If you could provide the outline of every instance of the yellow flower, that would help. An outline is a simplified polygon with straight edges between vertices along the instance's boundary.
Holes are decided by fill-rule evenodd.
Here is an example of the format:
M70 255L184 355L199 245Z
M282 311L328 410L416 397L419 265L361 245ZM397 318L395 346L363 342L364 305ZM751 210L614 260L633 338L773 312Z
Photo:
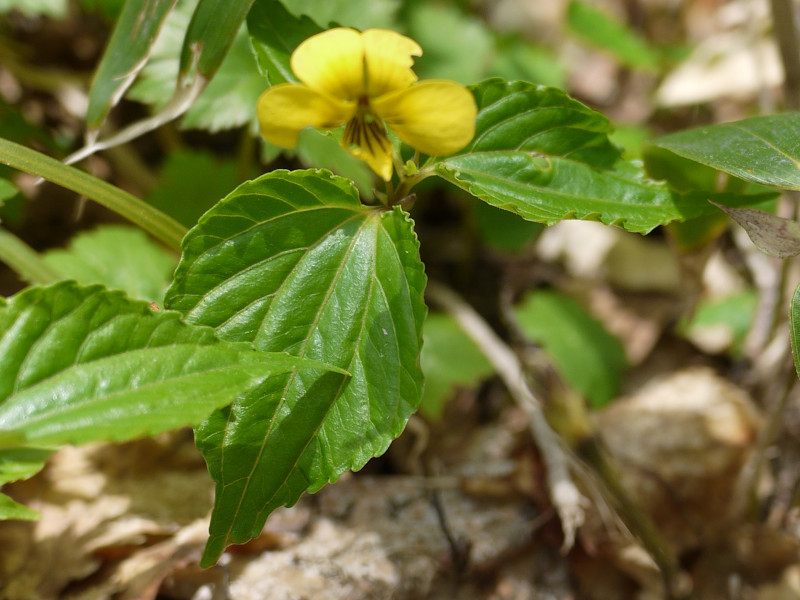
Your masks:
M386 131L386 124L403 141L427 155L448 155L460 150L471 141L475 131L476 105L472 95L462 84L447 80L427 80L419 82L411 69L414 57L423 54L419 45L409 38L389 30L369 29L362 32L348 28L334 28L308 38L297 47L291 57L291 68L300 82L279 84L265 91L258 100L257 110L263 137L275 145L290 148L296 145L300 131L307 126L329 129L346 124L342 140L345 149L368 164L379 176L388 181L392 175L392 147Z

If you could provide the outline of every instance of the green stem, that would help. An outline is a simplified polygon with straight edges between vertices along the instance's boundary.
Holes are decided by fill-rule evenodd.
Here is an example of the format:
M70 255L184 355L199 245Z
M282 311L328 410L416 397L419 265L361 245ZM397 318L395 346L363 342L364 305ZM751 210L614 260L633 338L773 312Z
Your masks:
M390 206L400 203L407 197L409 196L412 188L423 180L436 174L432 169L423 169L410 176L405 176L401 175L399 184L394 193L394 200L390 202Z
M18 238L3 228L0 228L0 260L8 265L25 281L44 285L61 280L63 276L43 261L39 254Z
M36 151L4 139L0 138L0 163L38 176L83 195L123 216L171 247L179 249L181 241L186 232L186 228L173 219L132 195L108 183Z

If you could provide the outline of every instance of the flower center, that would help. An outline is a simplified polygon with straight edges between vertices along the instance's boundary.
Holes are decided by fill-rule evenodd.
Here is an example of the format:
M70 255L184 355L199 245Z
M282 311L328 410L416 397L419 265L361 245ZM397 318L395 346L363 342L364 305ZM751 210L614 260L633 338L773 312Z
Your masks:
M357 150L376 156L391 153L391 144L386 133L384 124L371 109L369 99L365 94L359 97L356 113L346 125L342 141L343 145L350 151Z

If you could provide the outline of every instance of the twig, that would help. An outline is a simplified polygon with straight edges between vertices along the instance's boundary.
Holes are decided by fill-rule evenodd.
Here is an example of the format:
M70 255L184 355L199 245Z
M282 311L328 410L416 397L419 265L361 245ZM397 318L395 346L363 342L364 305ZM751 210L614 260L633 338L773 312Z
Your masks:
M563 549L567 550L573 546L577 530L585 520L584 505L588 502L572 481L568 467L569 457L561 445L558 437L550 427L543 413L540 403L527 385L523 369L515 354L495 333L480 315L453 291L440 284L429 282L427 290L430 299L444 308L478 346L503 380L513 398L526 413L534 436L547 469L547 478L552 501L560 518L564 535Z
M774 374L775 379L771 388L767 390L767 394L771 401L767 403L769 412L767 421L759 435L754 448L739 474L732 500L730 511L730 520L737 521L748 516L755 508L757 488L763 468L766 462L768 452L778 437L781 428L784 424L784 412L790 398L793 387L797 384L797 376L791 364L792 360L791 353L787 351L781 364L788 363L788 368L780 370Z
M188 87L178 88L168 103L152 116L142 119L131 124L107 138L99 141L97 139L97 131L88 132L85 146L64 159L64 163L69 165L78 162L99 151L108 149L126 143L144 135L177 118L189 110L199 95L204 90L208 80L203 77L197 76Z
M571 457L563 447L560 439L547 422L540 403L527 385L523 368L516 355L494 332L480 315L453 291L437 282L429 282L426 292L430 299L447 311L481 350L503 380L513 398L529 417L531 428L547 468L547 477L553 503L559 515L565 537L564 549L569 549L574 542L577 529L584 522L586 499L572 481L568 467ZM639 539L660 570L667 598L671 599L685 596L678 565L651 519L632 499L623 485L614 465L606 457L596 436L587 433L578 443L577 452L592 468L616 503L622 520Z
M785 103L791 110L800 110L800 44L798 37L793 0L770 0L772 12L774 32L778 42L784 73Z

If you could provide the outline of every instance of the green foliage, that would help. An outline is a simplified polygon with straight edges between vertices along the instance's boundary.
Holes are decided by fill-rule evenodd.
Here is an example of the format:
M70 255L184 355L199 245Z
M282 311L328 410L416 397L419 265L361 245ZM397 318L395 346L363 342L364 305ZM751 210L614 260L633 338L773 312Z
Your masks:
M521 250L538 236L544 228L542 224L529 221L514 213L498 208L476 199L474 215L477 229L483 241L492 247L503 252L516 252Z
M741 179L700 163L688 159L655 145L647 144L644 149L643 157L647 171L652 178L665 180L673 190L686 194L696 194L702 190L706 199L716 202L720 205L736 206L747 205L765 208L771 207L778 194L773 189ZM676 222L669 225L669 229L679 247L685 250L697 249L716 238L726 229L728 220L722 212L715 212L682 222Z
M800 190L800 112L754 117L739 121L683 131L657 138L653 143L680 156L735 176L747 181L783 189Z
M96 11L101 13L110 19L113 19L120 15L125 4L125 0L81 0L82 6L88 11Z
M495 36L495 56L487 71L482 76L496 76L510 81L517 80L522 80L549 86L563 87L566 79L566 69L553 51L543 46L538 46L519 36L511 35Z
M497 78L472 87L479 108L475 139L463 150L454 156L433 159L430 164L438 175L492 205L518 214L528 220L548 224L569 218L596 220L609 225L618 225L632 231L645 233L660 225L702 214L710 210L704 198L681 197L674 194L663 184L647 179L637 167L620 159L620 151L607 139L612 127L605 117L570 98L560 90L521 82L507 83Z
M306 16L297 17L288 12L281 2L274 0L255 0L247 19L247 26L259 70L271 85L287 82L297 82L291 69L290 62L291 53L302 41L322 31L322 28Z
M43 154L18 144L0 138L0 163L31 173L51 181L85 196L129 219L160 240L168 244L176 244L183 236L185 229L177 222L130 194L117 187Z
M609 52L622 64L631 67L654 71L658 68L660 61L660 56L657 50L653 49L645 40L632 30L608 15L585 2L577 0L571 0L567 10L567 25L572 33L594 46Z
M241 30L233 40L230 49L219 68L213 70L216 74L185 115L182 123L184 127L206 129L213 132L244 125L256 128L255 103L258 96L266 87L266 83L259 73L245 31ZM170 100L177 85L181 64L181 51L185 43L185 34L193 16L194 3L185 1L171 11L153 47L150 59L128 95L132 99L161 108ZM219 4L219 10L224 10L227 4ZM204 68L211 69L213 63L209 62ZM215 38L221 44L222 38Z
M3 305L0 314L0 448L130 439L200 422L212 411L253 387L261 384L272 374L286 373L303 366L303 362L287 355L255 352L247 345L219 344L211 329L183 324L175 312L153 312L146 303L129 300L119 293L65 282L46 288L29 287Z
M730 336L730 351L735 358L741 356L741 347L750 328L758 303L758 298L754 291L747 290L740 293L714 301L704 301L699 304L695 313L690 321L682 326L683 331L690 335L699 335L712 328L724 328Z
M452 395L457 386L471 387L495 372L480 350L461 328L452 317L444 314L429 314L425 321L423 334L424 342L421 354L421 363L425 378L425 386L420 408L429 417L436 419L441 417L445 403Z
M51 450L39 448L22 447L20 448L0 448L0 486L5 483L27 479L40 471L44 466L47 459L51 455ZM6 495L0 493L0 521L12 519L19 520L38 520L40 516L37 512L14 501Z
M795 290L791 301L790 310L790 338L795 367L798 375L800 378L800 285Z
M600 407L614 398L627 363L623 347L617 339L606 331L602 324L589 315L576 301L559 293L550 291L537 291L528 295L515 310L515 315L525 335L541 346L550 357L562 377L584 395L594 407Z
M148 204L169 215L184 225L190 227L196 224L200 216L215 204L240 182L237 166L233 161L220 160L209 152L189 149L181 149L169 155L162 166L160 183L145 197Z
M10 482L28 479L41 470L51 453L50 449L26 447L20 447L16 448L4 448L0 449L0 484Z
M167 297L167 305L184 313L190 322L212 326L222 339L251 342L260 350L279 351L329 362L352 373L351 378L297 374L236 401L229 410L218 413L197 430L197 440L217 484L217 498L203 564L212 564L228 544L243 542L258 534L268 514L280 505L293 504L304 490L315 491L348 469L359 469L372 457L383 452L419 404L423 380L418 363L425 306L422 297L425 280L411 221L398 207L391 211L362 207L352 183L324 172L310 171L274 171L239 187L204 216L184 241L184 253Z
M167 145L161 180L145 201L25 147L0 139L0 162L51 180L109 207L175 249L182 238L180 263L170 281L175 257L137 230L112 225L75 237L68 249L39 254L0 229L0 244L13 244L40 279L72 278L80 282L30 288L0 304L0 484L36 474L56 445L94 440L122 440L190 424L218 489L203 564L213 564L229 544L245 542L258 534L269 514L383 453L421 403L428 416L438 417L454 387L474 385L493 372L489 362L449 316L427 314L423 296L426 280L413 223L405 207L437 199L420 181L434 174L474 197L474 227L489 246L506 251L520 250L546 226L567 219L587 219L644 233L667 223L680 247L699 246L719 234L723 221L715 201L753 233L760 228L766 250L785 232L796 244L798 224L736 207L757 205L776 196L775 188L800 189L800 115L763 117L664 136L645 149L646 170L621 156L620 139L635 158L648 132L637 128L615 133L608 119L548 84L563 85L566 70L552 51L518 36L497 34L480 18L438 3L385 0L151 0L126 2L91 89L88 126L97 128L136 76L128 96L156 108L173 108L189 82L208 84L184 114L183 126L212 132L242 126L239 166L201 151L177 151ZM245 176L255 151L256 99L268 85L295 81L289 58L298 44L331 23L360 28L385 27L406 32L424 47L417 74L472 83L486 76L501 75L471 86L479 110L473 142L451 157L428 157L420 167L415 156L384 192L371 193L376 180L369 168L342 149L336 135L304 130L294 155L301 163L333 169L350 180L324 170L274 171L234 188ZM575 301L557 292L537 291L515 310L526 336L543 347L564 379L598 408L615 396L626 362L622 346ZM627 28L582 2L572 1L566 18L573 33L613 54L625 66L650 70L659 68L663 56ZM750 297L701 308L692 327L728 321L740 341L751 306ZM0 135L53 150L57 144L0 102ZM0 0L0 12L12 6L32 15L66 6L60 0ZM0 494L0 518L35 518L35 513ZM792 304L792 342L797 358L799 301L797 293ZM124 295L158 301L167 287L165 313ZM14 186L0 177L0 202L16 193ZM84 0L113 12L116 0Z
M408 35L417 41L423 49L423 55L415 60L415 71L423 78L445 78L455 80L465 84L470 84L484 78L493 56L494 37L480 20L460 13L449 6L437 3L423 2L411 3L407 13Z
M518 36L496 34L482 20L462 12L451 5L418 1L408 3L404 10L404 20L407 25L407 34L418 42L423 49L423 55L415 60L415 71L423 78L444 78L470 84L490 76L497 76L510 80L521 80L550 85L563 85L566 72L553 52L541 46L537 46Z
M99 66L95 72L90 92L86 119L88 128L93 129L101 126L111 108L117 103L144 65L161 26L168 13L177 0L145 0L144 2L129 0L125 4ZM134 30L136 35L130 35Z
M282 4L293 14L299 16L305 15L311 18L314 22L324 26L335 25L353 27L361 30L373 27L384 28L397 28L397 12L401 5L401 0L285 0Z
M196 73L210 80L223 63L229 50L242 26L253 0L227 0L223 3L216 0L198 0L197 5L184 35L180 56L180 75L181 83L193 77Z
M5 179L0 178L0 206L5 201L13 197L17 194L17 188L9 181Z
M171 275L178 258L152 241L141 230L125 226L109 226L75 236L66 250L51 250L42 255L42 260L67 279L72 279L82 284L101 284L110 289L123 290L129 297L150 301L161 301L171 279Z
M40 518L40 514L16 502L6 495L1 493L0 494L0 520L12 519L33 521Z
M67 14L67 0L0 0L0 14L8 12L12 10L17 10L26 15L31 17L40 16L47 16L55 19L64 18Z

